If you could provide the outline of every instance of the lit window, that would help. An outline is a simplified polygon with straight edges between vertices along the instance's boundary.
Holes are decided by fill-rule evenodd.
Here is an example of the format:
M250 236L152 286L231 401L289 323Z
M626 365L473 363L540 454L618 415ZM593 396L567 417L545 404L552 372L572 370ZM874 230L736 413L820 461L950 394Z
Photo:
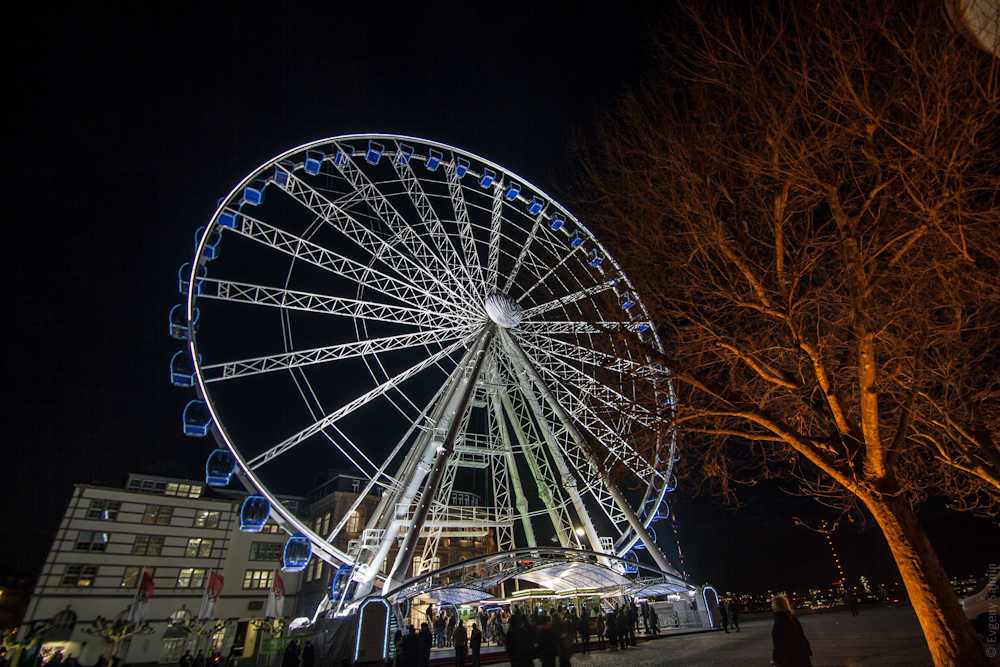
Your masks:
M323 524L323 528L322 535L328 535L330 530L331 514L327 513L324 517Z
M203 587L207 573L206 569L186 568L180 570L177 581L177 588L193 588L197 589Z
M352 513L348 520L346 527L346 532L356 534L361 532L362 528L362 516L360 510L356 509Z
M86 532L80 531L73 549L76 551L81 551L104 552L106 548L106 544L109 540L109 533L102 533Z
M282 543L260 542L253 542L251 546L249 560L254 561L278 561L282 560L283 550L284 545Z
M166 525L170 525L173 511L172 507L148 505L145 511L142 519L142 523L147 524Z
M98 570L98 566L80 565L67 565L65 569L62 581L62 586L69 586L88 587L93 586Z
M137 554L160 555L164 540L163 536L136 535L132 551L133 554Z
M210 557L213 544L213 540L197 538L189 539L185 553L185 557Z
M101 500L92 500L87 514L87 518L97 520L116 520L118 512L122 503L120 502Z
M126 567L122 580L121 585L122 588L132 588L136 586L138 582L138 578L142 570L142 567L133 567ZM151 568L147 567L146 570L151 577L155 576L155 572L156 568Z
M267 589L271 587L273 583L273 570L246 570L243 585L243 589Z
M217 528L220 520L220 511L211 511L201 510L196 513L194 521L194 527L205 528Z

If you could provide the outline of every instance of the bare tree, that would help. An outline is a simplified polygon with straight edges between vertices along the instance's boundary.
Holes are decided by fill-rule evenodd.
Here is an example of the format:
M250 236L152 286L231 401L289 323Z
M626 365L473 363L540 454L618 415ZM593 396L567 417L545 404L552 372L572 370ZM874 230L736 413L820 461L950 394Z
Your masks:
M791 475L824 500L867 508L887 538L937 665L990 665L912 508L928 494L948 496L956 507L993 515L1000 506L1000 127L997 61L955 32L940 2L835 1L763 3L754 11L735 7L701 8L664 31L658 50L660 68L644 87L627 93L617 111L580 148L579 198L632 279L659 326L667 353L654 356L680 386L679 406L660 426L681 432L692 464L682 467L689 481L729 494L732 482L764 475Z

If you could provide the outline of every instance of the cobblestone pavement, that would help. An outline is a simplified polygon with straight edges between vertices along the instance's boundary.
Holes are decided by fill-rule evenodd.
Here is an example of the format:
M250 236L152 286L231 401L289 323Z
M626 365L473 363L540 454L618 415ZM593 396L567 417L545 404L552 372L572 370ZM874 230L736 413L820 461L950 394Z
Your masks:
M934 667L915 614L909 606L892 609L878 608L862 608L859 617L853 617L846 610L803 615L798 616L812 647L814 667ZM741 621L741 633L715 632L667 637L645 643L622 652L594 652L574 655L571 667L769 667L772 647L770 632L774 620L769 617Z

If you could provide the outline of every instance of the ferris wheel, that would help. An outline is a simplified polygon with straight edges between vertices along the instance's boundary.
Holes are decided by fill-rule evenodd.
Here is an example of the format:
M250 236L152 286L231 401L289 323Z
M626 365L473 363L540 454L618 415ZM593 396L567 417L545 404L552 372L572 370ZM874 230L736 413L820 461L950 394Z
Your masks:
M301 570L312 556L349 569L363 592L403 580L434 569L436 551L442 537L492 534L499 550L554 545L631 558L644 549L661 571L673 570L657 547L650 524L666 517L677 443L668 432L649 446L649 435L676 403L668 372L652 363L648 350L663 349L642 300L611 255L575 217L534 185L482 157L436 142L406 136L363 134L324 139L291 149L250 172L219 204L209 223L197 232L194 258L178 272L179 291L187 298L171 312L171 334L187 343L170 364L173 383L198 391L183 413L185 434L214 436L219 444L207 463L208 484L226 485L235 475L252 494L242 508L244 530L258 530L269 515L292 535L285 550L285 568ZM328 468L355 468L366 481L351 509L333 526L307 525L281 502L281 494L305 495ZM347 549L334 547L357 506L374 492L382 501Z

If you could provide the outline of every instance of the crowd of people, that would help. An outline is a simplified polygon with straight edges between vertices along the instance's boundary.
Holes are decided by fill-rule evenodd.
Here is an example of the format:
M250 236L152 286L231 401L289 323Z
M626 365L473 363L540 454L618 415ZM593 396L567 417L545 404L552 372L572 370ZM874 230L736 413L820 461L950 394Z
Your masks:
M438 614L422 624L419 632L411 624L406 634L398 630L393 642L397 651L393 667L427 667L432 648L454 648L457 667L480 667L481 648L484 642L506 647L513 667L529 667L537 657L544 667L555 667L557 658L561 667L570 667L574 646L578 644L580 652L589 652L592 636L596 641L598 650L623 650L636 645L636 635L643 631L648 634L657 634L659 630L657 613L649 604L629 602L592 617L584 609L580 612L561 606L550 614L540 610L530 614L515 606L511 612L501 610L483 611L469 624L453 615Z

